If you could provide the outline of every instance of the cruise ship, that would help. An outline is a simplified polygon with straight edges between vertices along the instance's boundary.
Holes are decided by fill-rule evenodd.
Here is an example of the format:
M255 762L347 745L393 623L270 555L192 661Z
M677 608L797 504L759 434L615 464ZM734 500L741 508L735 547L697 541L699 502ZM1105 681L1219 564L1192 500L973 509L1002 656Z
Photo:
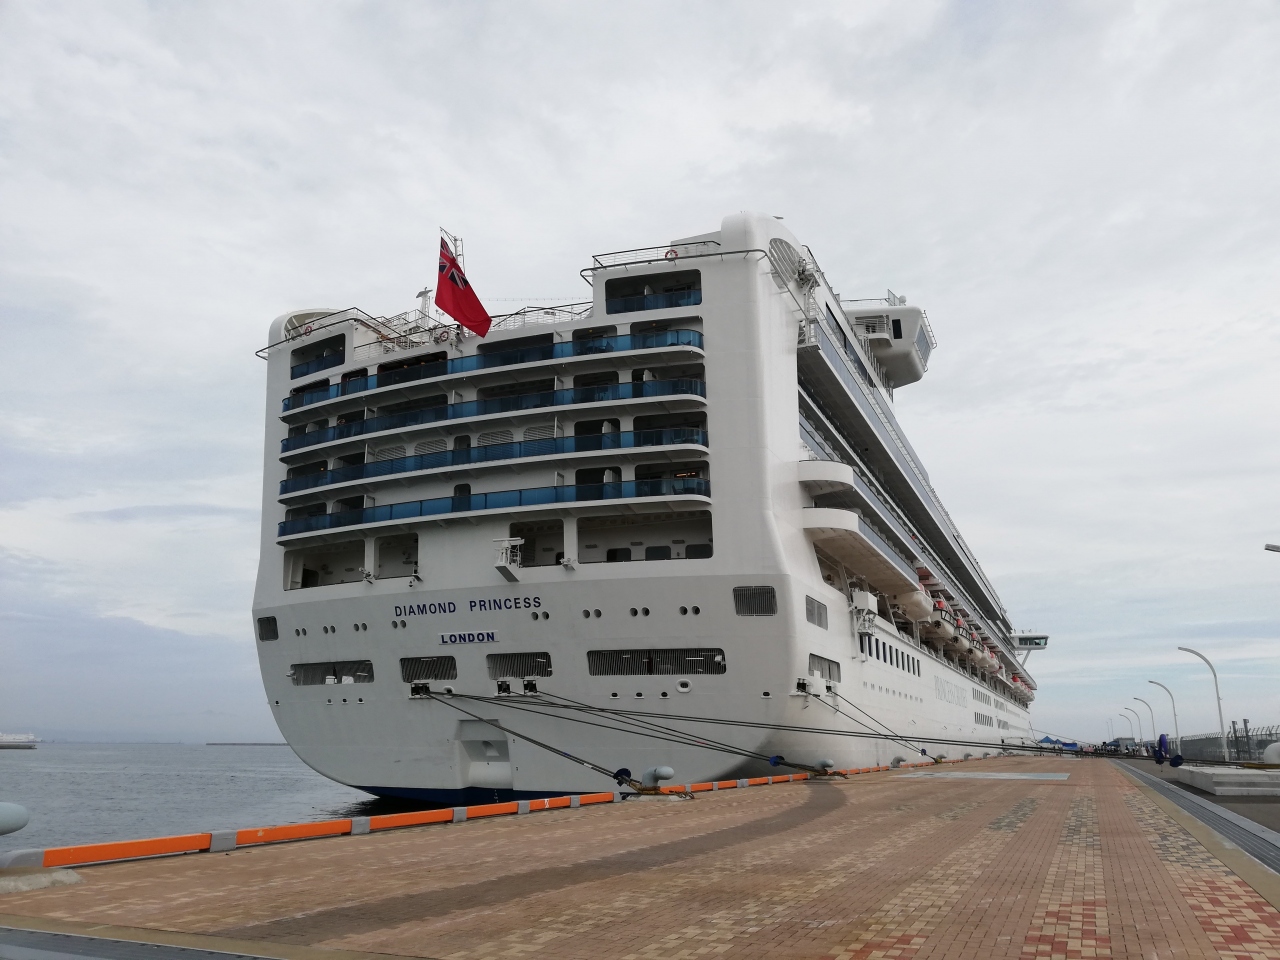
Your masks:
M356 308L295 310L274 320L269 331L261 557L252 612L265 691L280 730L301 759L326 777L380 796L460 804L695 781L985 755L1030 742L1035 683L1019 654L1046 641L1014 632L999 597L946 511L894 414L894 393L922 378L936 342L926 312L899 296L846 300L781 218L745 213L726 217L716 231L651 247L595 255L582 271L591 299L497 316L483 338L445 318L424 290L418 308L381 318Z

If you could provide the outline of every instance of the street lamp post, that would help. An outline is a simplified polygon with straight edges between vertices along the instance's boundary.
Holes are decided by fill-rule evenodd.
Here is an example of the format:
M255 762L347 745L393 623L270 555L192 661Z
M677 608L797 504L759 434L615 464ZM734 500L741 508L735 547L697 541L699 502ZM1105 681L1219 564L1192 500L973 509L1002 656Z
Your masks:
M1181 747L1180 734L1176 710L1176 702L1170 689L1164 685L1154 680L1150 680L1147 682L1160 687L1170 696L1174 722L1175 730L1175 740L1177 744L1177 753L1181 755Z
M1154 712L1149 703L1141 698L1133 697L1136 701L1144 703L1148 709L1151 721L1152 730L1153 744L1158 744L1158 740L1159 738L1154 717Z
M1209 668L1213 677L1220 723L1220 735L1224 761L1228 762L1230 760L1225 733L1225 724L1223 720L1222 704L1216 670L1208 659L1201 653L1191 648L1179 647L1178 649L1196 656L1202 660Z
M1133 740L1136 746L1136 738L1132 719L1125 713L1120 713L1120 717L1127 720L1129 724L1131 733L1131 740Z
M1133 708L1126 707L1125 710L1131 712L1137 721L1138 741L1140 745L1139 750L1140 754L1142 749L1141 745L1145 742L1143 737L1140 716Z

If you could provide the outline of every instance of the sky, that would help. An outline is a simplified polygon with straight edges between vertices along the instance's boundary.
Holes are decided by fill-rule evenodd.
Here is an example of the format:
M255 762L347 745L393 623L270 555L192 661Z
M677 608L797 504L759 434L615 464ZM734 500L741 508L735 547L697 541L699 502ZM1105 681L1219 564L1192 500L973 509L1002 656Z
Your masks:
M1177 646L1199 648L1217 664L1226 718L1280 724L1280 555L1262 549L1277 541L1277 295L1280 284L1280 6L1265 2L424 3L0 1L0 331L5 359L0 446L0 728L63 740L277 740L259 680L248 615L257 560L265 365L255 356L272 318L292 308L358 306L375 315L400 313L433 278L438 227L465 236L469 277L494 313L541 300L586 299L579 271L594 254L715 230L724 215L747 209L783 216L844 297L877 297L889 287L927 309L939 342L925 379L896 393L896 414L1018 627L1050 633L1050 648L1033 656L1037 728L1090 741L1128 731L1126 705L1171 731L1169 700L1153 679L1175 691L1183 734L1217 728L1209 670Z

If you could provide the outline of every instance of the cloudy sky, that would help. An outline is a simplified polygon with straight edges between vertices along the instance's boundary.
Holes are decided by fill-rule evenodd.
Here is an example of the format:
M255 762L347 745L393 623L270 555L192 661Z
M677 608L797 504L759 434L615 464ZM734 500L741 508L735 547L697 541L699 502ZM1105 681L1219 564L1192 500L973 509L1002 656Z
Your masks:
M579 270L596 253L716 229L723 215L747 208L784 216L845 296L879 296L888 287L927 307L940 342L927 379L898 393L898 415L1018 625L1052 633L1052 649L1034 657L1040 727L1067 735L1100 739L1134 695L1149 699L1167 730L1168 700L1147 678L1176 690L1183 733L1215 727L1208 670L1175 647L1197 646L1219 664L1227 716L1280 724L1280 556L1261 549L1277 540L1277 296L1280 285L1280 8L1271 3L613 3L61 2L0 0L0 311L5 359L0 454L0 729L86 739L275 739L261 690L247 616L256 561L264 366L255 356L271 318L292 307L359 305L373 313L399 313L433 274L437 225L465 235L470 276L495 313L531 298L582 298Z

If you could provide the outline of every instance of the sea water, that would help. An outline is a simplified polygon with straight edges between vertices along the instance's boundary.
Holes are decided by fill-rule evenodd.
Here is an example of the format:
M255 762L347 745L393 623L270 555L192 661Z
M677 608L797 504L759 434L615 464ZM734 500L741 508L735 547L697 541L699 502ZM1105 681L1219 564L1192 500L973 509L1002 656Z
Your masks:
M367 794L326 779L306 766L288 746L42 743L34 750L0 750L0 801L23 804L31 815L27 828L0 838L0 852L25 848L38 848L272 825L424 807L377 800Z

